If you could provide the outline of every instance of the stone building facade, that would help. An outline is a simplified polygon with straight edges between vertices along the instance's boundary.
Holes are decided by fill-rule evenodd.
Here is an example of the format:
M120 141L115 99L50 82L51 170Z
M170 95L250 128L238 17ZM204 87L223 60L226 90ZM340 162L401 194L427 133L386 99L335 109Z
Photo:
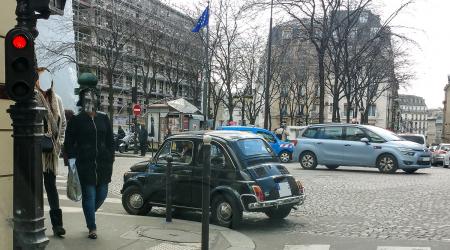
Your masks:
M446 143L450 143L450 95L450 75L448 78L448 83L445 87L444 89L445 93L445 98L443 102L444 106L443 113L444 113L443 118L444 116L443 125L442 138L442 142Z
M114 119L115 125L128 123L130 111L132 104L132 87L137 86L138 103L144 108L142 113L146 114L146 106L161 100L168 100L182 97L200 108L201 92L201 76L204 50L200 34L191 32L195 20L157 0L141 1L117 0L73 0L74 24L77 59L79 66L79 71L91 71L97 75L101 92L101 103L103 111L108 111L109 95L108 77L112 77L113 87ZM122 54L118 60L117 65L112 76L102 60L106 60L98 52L109 46L108 42L114 43L114 40L108 41L98 37L111 35L113 27L120 28L119 34L124 37L116 42L125 44L116 53ZM127 32L135 32L129 39Z
M412 95L399 95L400 119L399 124L400 122L399 131L397 132L404 133L409 133L420 134L425 135L427 128L427 107L423 98L418 96Z
M315 48L308 40L303 32L304 28L296 21L291 21L274 26L273 34L272 56L276 56L280 61L272 64L273 76L271 85L281 86L280 90L274 92L273 97L274 101L270 108L272 129L279 126L282 121L286 121L287 125L302 125L318 123L319 119L319 81L317 67L317 57ZM377 88L385 90L369 105L364 99L361 103L365 103L367 110L354 104L350 108L349 120L357 120L359 123L363 112L368 118L366 123L385 128L393 128L395 110L395 104L394 100L397 96L398 87L392 77L387 77L385 81L379 84ZM380 17L368 11L363 13L355 26L353 39L368 39L381 28ZM333 98L326 86L325 101L324 122L332 122ZM341 98L339 102L339 114L341 123L347 121L347 105L346 98ZM390 48L390 33L386 32L381 36L385 44L383 48ZM292 88L288 86L291 80L301 85L293 95ZM331 73L326 81L329 87L333 84L333 76ZM265 83L265 78L258 87L262 90ZM277 66L281 72L277 75ZM262 119L258 118L260 124Z
M443 110L441 109L429 109L427 113L427 122L426 139L427 145L437 145L441 143L442 143L442 139L443 119Z

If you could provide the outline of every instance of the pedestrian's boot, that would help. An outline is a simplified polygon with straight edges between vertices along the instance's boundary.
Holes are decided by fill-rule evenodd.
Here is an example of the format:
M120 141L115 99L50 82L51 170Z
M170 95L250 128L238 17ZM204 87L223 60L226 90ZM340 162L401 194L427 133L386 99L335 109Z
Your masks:
M52 229L55 236L62 237L66 232L64 228L63 227L62 214L62 210L61 209L57 209L55 210L50 210L50 217L52 225Z

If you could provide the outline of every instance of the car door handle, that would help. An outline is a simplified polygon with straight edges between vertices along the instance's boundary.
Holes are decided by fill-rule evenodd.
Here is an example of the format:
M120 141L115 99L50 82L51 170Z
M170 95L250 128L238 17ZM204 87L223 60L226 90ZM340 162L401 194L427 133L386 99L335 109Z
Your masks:
M322 142L318 142L315 144L324 144Z
M350 144L346 144L343 146L352 146Z

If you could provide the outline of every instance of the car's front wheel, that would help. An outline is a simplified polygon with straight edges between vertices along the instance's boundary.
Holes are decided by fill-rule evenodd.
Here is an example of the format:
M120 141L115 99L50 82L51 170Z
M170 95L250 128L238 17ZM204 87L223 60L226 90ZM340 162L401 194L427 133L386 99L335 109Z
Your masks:
M300 163L303 169L311 170L316 168L317 166L317 159L315 155L315 154L310 151L304 151L306 152L302 152L300 156Z
M396 158L393 155L389 154L382 154L382 155L378 157L376 164L377 167L381 173L391 174L396 172L398 166Z
M212 219L214 223L220 226L230 228L237 228L240 224L242 219L243 211L238 207L237 202L227 195L218 195L214 197L211 207L212 209L211 215L212 213Z
M122 204L124 208L129 214L134 215L144 215L148 214L151 210L151 205L146 202L140 189L138 186L133 185L126 188L122 196Z
M269 218L274 219L282 219L286 218L289 214L292 208L293 207L287 206L288 207L284 206L286 207L270 208L264 212Z
M287 163L289 162L291 158L291 154L290 153L286 151L282 151L279 156L280 161L283 163Z

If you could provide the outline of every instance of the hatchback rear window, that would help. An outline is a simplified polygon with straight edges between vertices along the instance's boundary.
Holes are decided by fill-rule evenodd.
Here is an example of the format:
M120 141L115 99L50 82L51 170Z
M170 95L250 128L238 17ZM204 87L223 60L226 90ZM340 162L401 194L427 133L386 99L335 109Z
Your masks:
M419 136L409 135L400 135L400 137L406 140L418 143L419 144L425 144L425 142L423 138L424 137Z
M245 139L237 141L237 144L241 152L246 156L256 156L263 155L272 156L272 151L270 147L266 142L261 139Z

